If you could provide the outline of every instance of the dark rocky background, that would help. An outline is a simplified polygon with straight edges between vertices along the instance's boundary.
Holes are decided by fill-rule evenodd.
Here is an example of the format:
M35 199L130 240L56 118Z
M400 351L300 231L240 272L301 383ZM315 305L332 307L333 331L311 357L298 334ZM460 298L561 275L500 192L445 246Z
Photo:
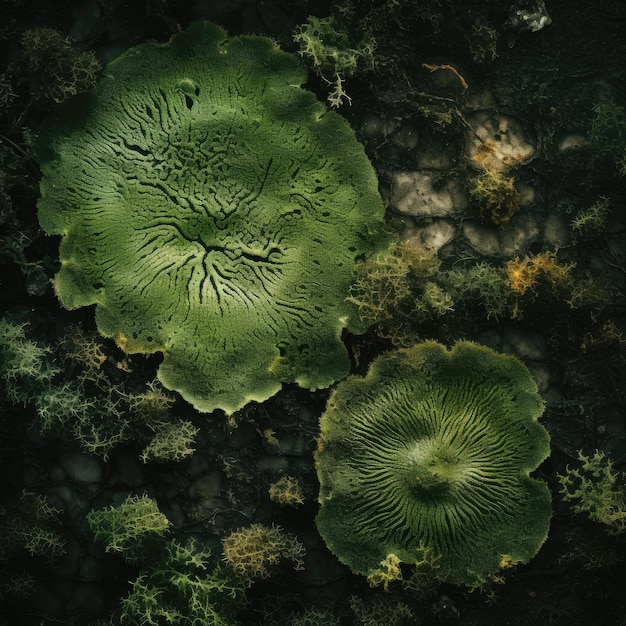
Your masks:
M111 445L91 452L84 422L43 423L36 389L14 394L15 380L0 380L0 621L1 625L60 624L100 626L119 623L120 602L143 566L104 550L85 520L90 510L120 504L128 494L149 494L170 521L169 537L196 538L220 560L220 538L252 523L277 524L306 547L303 570L286 559L250 588L229 619L244 624L409 624L615 626L626 623L624 540L626 441L625 177L626 161L626 5L618 0L522 2L442 0L223 0L89 0L77 1L1 0L0 5L0 316L39 348L40 366L55 368L54 383L80 385L84 407L75 413L99 425ZM197 428L194 454L178 462L141 462L153 431L150 420L130 420L132 399L150 392L158 357L125 356L109 341L98 338L91 310L63 311L52 290L59 240L42 234L36 219L39 173L32 151L33 140L58 102L90 87L108 62L129 47L152 38L164 42L195 19L210 19L234 34L251 33L272 36L286 51L299 52L294 36L310 16L333 18L340 46L358 53L355 68L310 65L309 87L325 101L339 84L347 95L338 108L356 130L378 174L389 222L408 246L437 253L437 273L407 274L413 298L422 303L417 314L400 299L395 312L362 337L347 337L359 374L382 351L409 341L471 339L520 357L534 374L547 405L543 421L552 438L552 454L537 473L553 490L554 516L548 540L532 563L510 569L478 589L428 584L416 590L397 583L386 592L353 575L330 554L315 529L317 481L312 457L328 391L309 393L290 386L264 404L247 407L231 419L197 414L173 393L164 402L168 418ZM615 482L603 492L602 471L589 477L599 496L617 504L613 525L596 521L561 497L559 476L580 465L578 451L591 458L598 451L611 460ZM527 258L544 260L531 289L522 293L453 291L450 271L487 266L505 282L508 262ZM304 504L290 508L270 499L268 488L283 476L297 478ZM506 154L499 174L513 179L514 192L506 196L500 180L493 197L483 173L493 171L485 164ZM454 302L433 299L428 283L454 295ZM559 281L558 269L570 266L566 280Z

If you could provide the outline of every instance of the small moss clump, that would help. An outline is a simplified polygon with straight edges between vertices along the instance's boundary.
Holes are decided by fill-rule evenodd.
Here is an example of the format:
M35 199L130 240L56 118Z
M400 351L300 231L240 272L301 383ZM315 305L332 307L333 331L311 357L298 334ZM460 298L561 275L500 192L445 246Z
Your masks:
M592 456L588 456L579 451L578 456L580 463L578 468L567 467L565 474L558 476L564 500L574 503L572 508L575 513L586 514L591 520L604 524L613 533L623 533L626 529L626 481L623 473L614 471L612 461L597 449Z
M515 179L500 172L488 169L472 179L468 193L477 204L482 218L496 225L500 225L509 221L513 215L520 210L520 195L515 186Z
M270 500L280 505L284 506L297 507L304 503L304 496L301 484L296 478L289 476L284 476L269 486L269 492Z
M379 563L379 567L371 570L367 577L367 580L371 587L382 586L387 592L391 583L402 579L401 562L399 558L394 554L390 553Z
M615 163L619 172L623 174L623 169L626 163L626 108L616 103L612 97L604 96L593 108L593 117L591 122L590 137L593 148L593 160L609 159Z
M351 288L349 300L356 305L362 320L375 327L377 333L400 347L409 346L418 339L417 325L429 320L433 321L444 317L455 311L462 316L473 307L483 308L487 319L499 319L511 313L514 303L511 285L505 268L495 266L485 261L442 269L441 262L435 253L421 250L407 240L392 245L386 254L381 254L360 264L356 279Z
M300 47L299 54L309 62L315 72L332 87L327 98L331 107L338 107L345 101L350 102L350 98L346 93L343 87L345 79L354 75L359 71L366 71L374 68L374 51L376 47L375 40L370 34L366 33L356 42L351 41L348 32L339 26L338 22L332 17L320 18L312 16L298 28L294 36L294 40Z
M472 23L471 32L468 41L473 61L480 64L487 64L498 57L497 44L499 34L496 28L484 18L479 18Z
M139 576L131 585L131 593L122 601L121 624L156 626L167 624L179 626L230 626L235 623L232 616L245 602L245 589L232 573L218 564L212 564L211 553L192 539L185 544L174 541L167 543L161 556L156 563L142 568Z
M36 398L41 389L46 387L50 382L60 371L58 367L52 363L51 355L53 351L50 347L27 338L25 330L28 324L13 322L7 319L0 319L0 377L4 382L6 397L15 404L25 404Z
M437 284L435 277L438 273L441 263L435 253L421 251L407 241L391 245L388 251L361 263L357 270L357 277L350 289L349 301L356 305L361 319L368 324L375 326L378 334L389 339L398 346L409 345L416 340L414 324L423 320L443 315L452 309L453 303L449 295Z
M113 506L90 511L86 517L92 532L97 540L105 544L107 552L111 551L121 553L127 562L136 562L141 560L143 552L149 543L157 538L162 537L170 525L166 516L160 512L156 501L144 494L140 496L129 495L120 506Z
M0 377L7 399L14 404L32 404L36 411L36 426L41 434L52 434L61 439L77 442L83 450L106 459L116 446L135 437L144 447L141 456L142 461L178 461L192 455L198 430L190 421L176 418L170 411L175 399L165 393L157 382L152 382L141 388L131 388L127 380L113 383L105 365L110 361L114 361L101 339L77 326L73 327L56 345L35 341L27 336L27 324L0 319ZM117 380L119 369L126 369L124 362L116 362L115 374Z
M516 300L513 311L512 318L522 318L521 298L527 294L537 295L541 288L546 288L553 296L557 296L569 293L573 284L572 271L576 264L563 263L558 260L556 251L545 251L540 253L526 255L522 258L518 257L507 262L506 271L509 287Z
M314 607L313 608L309 608L302 612L296 613L292 613L285 622L286 626L339 626L341 622L331 611Z
M606 223L610 210L610 203L608 198L603 196L598 199L594 204L587 208L580 210L570 224L573 232L576 238L587 237L596 235L606 229Z
M575 265L559 263L555 252L546 251L535 255L527 255L523 258L517 257L507 263L506 269L511 291L516 295L521 296L530 291L536 291L541 280L545 280L548 284L554 288L568 284L571 278L571 271Z
M276 526L270 527L258 523L231 533L223 539L223 560L248 587L254 580L268 578L270 574L270 568L284 559L289 560L295 563L295 569L302 569L303 563L304 547L295 537Z
M485 309L487 319L500 319L508 312L510 303L510 292L507 285L506 273L503 268L493 266L486 262L481 262L462 268L453 268L446 273L446 279L455 300L467 304L477 302Z
M100 69L100 65L93 51L82 52L74 47L70 41L53 28L45 27L39 27L25 32L22 38L22 43L33 96L40 98L47 98L59 103L79 93L86 91L95 85L97 73Z
M379 563L379 567L371 570L366 578L371 587L377 587L382 586L385 591L389 591L389 585L395 581L401 581L403 587L409 589L413 595L422 592L436 581L436 572L440 557L429 547L421 543L419 548L415 550L414 562L411 564L412 568L409 577L405 578L401 568L401 561L395 554L391 553Z
M387 595L383 596L377 596L364 599L357 596L351 596L349 601L350 607L355 619L354 623L360 626L401 626L405 624L415 624L416 615L408 605L392 596Z
M2 546L0 550L0 561L4 560L8 553L16 551L25 551L31 556L44 556L51 560L65 553L65 541L60 533L61 517L61 511L50 505L44 496L29 491L25 491L18 502L13 504L9 509L0 508L0 536L2 540Z
M145 463L150 460L161 461L179 461L192 455L195 451L194 442L199 431L192 423L186 420L177 420L163 423L157 427L152 438L142 452L140 458Z

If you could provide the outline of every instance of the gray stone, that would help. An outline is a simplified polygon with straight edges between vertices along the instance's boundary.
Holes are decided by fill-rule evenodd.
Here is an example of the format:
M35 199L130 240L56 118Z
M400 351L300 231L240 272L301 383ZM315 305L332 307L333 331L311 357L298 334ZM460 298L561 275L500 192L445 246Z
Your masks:
M81 520L88 505L90 497L88 490L83 487L76 487L66 484L51 485L46 492L46 497L50 505L60 510L65 511L72 520L78 524Z
M462 234L473 249L484 256L497 256L507 258L512 258L525 252L531 244L538 240L540 233L539 223L531 212L520 212L515 215L507 222L499 227L481 224L473 220L467 220L463 223Z
M289 469L290 466L289 461L286 457L282 456L264 454L259 459L257 465L259 471L276 474L286 473Z
M117 450L111 465L116 475L110 482L128 487L139 488L144 482L144 467L140 462L136 454L131 449L122 447Z
M410 124L405 124L395 133L392 139L392 143L398 147L407 150L412 150L418 145L418 133L416 128Z
M90 582L76 584L74 591L68 599L67 604L67 612L70 613L79 611L84 612L88 612L94 614L102 610L105 603L105 597L104 586L98 583Z
M70 38L75 41L80 42L84 42L97 36L102 27L102 8L101 3L97 0L82 0L73 2L72 13L73 21L70 32Z
M467 220L463 222L462 231L462 235L473 249L480 254L486 256L502 256L502 251L501 244L498 230L493 226L489 226L483 225L473 220Z
M101 458L78 450L71 450L61 453L59 460L61 466L68 480L83 483L99 483L103 480L104 474L104 465Z
M317 423L319 419L318 413L309 405L303 404L298 410L298 423L307 422L312 422Z
M171 502L159 502L159 510L165 515L170 523L170 528L179 529L184 527L188 521L184 512L178 503L170 501Z
M457 232L457 228L449 221L440 219L422 227L410 226L403 232L403 238L412 245L418 249L422 249L436 252L453 240Z
M189 460L186 464L185 467L186 474L192 479L197 477L204 473L208 470L210 465L208 458L200 454L196 453Z
M567 221L564 216L553 213L546 217L543 223L543 240L552 247L557 248L569 245L572 241L571 230Z
M65 473L62 467L58 465L53 465L49 472L49 480L54 483L55 482L62 482L65 478Z
M92 556L88 555L83 558L78 571L78 576L81 580L86 581L92 581L97 580L99 572L99 568L98 561Z
M559 137L556 141L556 147L558 152L563 153L578 150L589 145L589 140L583 135L579 133L569 133Z
M417 160L417 165L418 169L431 170L448 170L453 167L455 160L455 156L450 149L442 140L439 136L430 136L421 141L419 153Z
M548 406L557 406L561 405L564 401L564 397L562 392L560 388L555 385L550 385L542 394L545 401Z
M361 132L368 137L376 137L383 138L387 136L396 129L396 124L390 121L384 121L377 116L369 115L364 120L361 127Z
M280 434L278 448L281 454L292 456L309 456L311 453L311 449L309 444L310 438L304 434L288 433Z
M549 388L551 383L551 374L549 368L545 365L541 363L529 362L526 364L537 385L539 393L543 395Z
M534 215L528 212L520 212L513 216L506 224L502 225L500 238L501 248L501 254L507 258L511 258L527 251L528 247L538 239L540 235L540 227Z
M193 481L189 487L188 492L189 497L194 498L205 498L219 495L222 489L223 477L221 472L217 470L213 470L199 476Z
M540 361L546 358L547 351L545 339L541 334L534 331L528 331L512 327L506 327L502 333L502 341L501 348L503 352L516 355L523 360Z
M418 217L448 217L458 213L467 207L467 199L461 183L453 179L448 179L440 186L433 185L442 174L435 172L422 170L409 172L397 172L393 174L392 191L390 203L393 208L401 213Z
M500 351L501 344L502 338L500 330L495 328L490 328L485 331L479 336L477 341L481 344L491 348L496 351Z

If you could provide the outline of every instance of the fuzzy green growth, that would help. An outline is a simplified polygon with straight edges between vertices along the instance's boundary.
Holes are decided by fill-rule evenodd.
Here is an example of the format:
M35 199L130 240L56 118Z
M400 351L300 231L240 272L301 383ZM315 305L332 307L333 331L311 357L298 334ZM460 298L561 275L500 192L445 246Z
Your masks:
M33 575L28 572L9 572L0 568L0 603L6 600L17 601L27 600L36 590L38 585Z
M488 63L495 60L498 56L497 49L498 35L498 30L484 18L480 17L472 23L470 36L468 37L470 50L474 62L479 63Z
M25 329L27 324L14 323L6 319L0 319L0 378L4 382L7 398L14 403L27 403L36 398L42 389L48 386L50 382L60 371L58 367L52 363L51 355L52 351L50 347L27 338Z
M373 363L366 378L351 377L338 385L321 420L321 434L315 459L320 485L320 510L315 522L328 547L351 569L383 583L399 578L399 563L417 564L427 559L431 575L440 581L470 585L495 573L505 561L527 562L536 554L547 535L551 513L549 490L545 484L529 476L549 454L549 436L537 420L544 406L531 375L519 360L468 342L459 342L449 351L437 343L429 342L382 355Z
M81 51L72 46L71 42L57 31L47 26L26 31L22 38L22 43L26 66L29 77L31 91L36 98L48 98L59 103L74 95L86 91L95 85L97 73L100 69L100 65L93 51Z
M61 235L60 268L54 282L58 298L70 309L96 304L97 329L128 353L164 353L157 376L166 388L177 391L200 411L209 412L219 408L230 414L252 401L263 401L278 391L283 382L294 382L310 390L325 387L348 374L351 362L340 336L345 328L357 333L365 330L346 298L356 262L388 244L376 175L348 123L299 86L307 79L295 56L283 52L269 38L250 36L229 39L221 27L198 21L166 44L146 43L131 49L107 66L106 76L91 94L80 96L61 106L49 132L43 134L36 148L43 173L38 209L41 227L49 234Z
M65 553L65 541L60 532L61 523L60 518L61 511L51 506L43 496L31 492L25 491L18 502L6 509L0 506L0 536L2 540L2 546L0 550L0 560L4 560L8 552L23 550L32 556L45 556L51 560Z
M444 314L452 309L453 301L435 281L441 264L436 255L419 250L408 242L401 242L390 246L388 251L377 255L359 264L356 279L350 288L350 295L348 300L356 306L362 320L369 325L374 325L380 335L391 339L397 345L408 345L415 341L414 324Z
M349 600L350 608L354 617L354 623L358 626L400 626L418 623L414 611L405 603L400 601L394 596L380 595L364 598L352 595Z
M609 97L605 97L593 106L593 117L590 130L590 137L593 149L592 158L607 158L612 160L616 163L619 173L623 175L626 170L626 108L616 103L614 99Z
M389 339L397 346L409 346L419 339L418 327L423 321L440 319L461 307L479 306L485 311L487 318L499 319L511 311L513 301L505 270L485 262L441 270L441 262L433 252L425 252L409 242L405 241L390 246L388 251L375 256L359 264L356 280L351 287L349 301L355 304L362 319L375 327L378 334Z
M623 473L614 471L611 459L606 458L602 452L596 450L592 456L586 456L580 450L577 457L581 464L576 468L567 467L566 473L559 476L563 498L569 502L573 502L572 508L575 513L587 515L591 520L606 525L611 532L622 533L626 530L626 478Z
M350 36L346 30L340 27L334 17L318 18L310 15L306 23L297 28L293 38L300 47L299 54L309 62L316 73L326 80L332 87L327 99L331 107L339 107L345 99L350 103L350 98L345 92L343 88L345 78L355 75L359 71L366 71L374 68L374 52L376 45L374 38L368 34L364 34L358 42L351 41Z
M384 559L380 562L378 567L371 570L367 577L368 582L371 587L382 586L386 592L389 590L389 585L393 582L402 579L401 565L401 561L395 554L391 553Z
M185 420L179 420L172 422L167 422L159 425L156 430L152 438L141 454L140 459L145 463L150 460L154 460L162 462L171 461L179 461L193 454L195 450L194 443L199 430L190 422Z
M328 609L323 609L315 607L311 607L301 612L293 613L289 615L284 623L287 626L340 626L341 623L339 618Z
M289 560L293 562L296 570L303 568L304 547L295 537L276 526L269 527L257 523L245 528L232 532L223 539L223 559L228 566L246 586L250 586L255 580L268 578L270 574L270 569L282 560Z
M145 549L156 539L163 536L170 525L166 516L159 511L156 501L145 495L139 496L129 495L121 505L90 511L86 517L92 532L97 540L105 544L107 552L120 552L128 562L136 562L142 560Z
M510 308L510 291L507 284L506 271L502 268L496 267L486 262L480 262L473 265L461 268L454 268L446 272L445 279L454 300L461 303L479 303L485 310L487 319L498 319L506 315Z
M245 588L226 568L214 564L210 552L193 540L184 544L174 541L168 542L161 557L154 565L142 568L139 576L132 584L130 593L122 602L121 624L156 626L167 624L179 626L230 626L235 623L232 615L245 601Z
M399 580L403 587L410 590L413 595L421 593L436 580L436 572L440 555L436 555L431 548L421 543L412 557L412 567L409 578L405 579L401 567L401 561L395 554L391 553L379 563L379 565L368 573L367 580L371 587L382 586L385 591L389 590L389 585Z
M520 195L515 186L515 179L500 172L491 170L486 170L472 179L470 183L469 192L473 200L477 203L481 217L497 225L507 223L520 208Z
M21 225L16 227L18 231L0 237L0 256L5 255L18 266L24 278L26 291L31 296L41 296L50 288L50 282L45 270L46 260L31 260L27 250L35 241L36 236ZM10 197L3 198L2 188L3 180L8 179L6 171L2 172L2 168L10 171L11 166L4 163L0 152L0 225L3 221L3 217L8 216L10 208Z
M283 506L297 507L304 503L304 495L301 483L298 479L291 476L284 476L279 479L270 485L269 490L269 496L271 501Z
M579 211L571 222L570 225L574 234L577 238L597 235L606 229L606 222L610 212L610 200L606 197L600 197L593 205Z
M110 357L100 339L78 327L73 327L57 346L34 341L26 335L27 324L17 324L2 318L0 322L0 376L7 398L14 403L29 403L35 406L37 416L36 425L40 433L47 434L78 443L86 452L100 456L106 460L114 447L134 437L145 447L141 455L142 461L179 461L193 454L197 429L191 422L175 418L169 410L175 399L166 394L157 382L151 382L144 389L129 388L128 381L113 384L106 375L104 366Z

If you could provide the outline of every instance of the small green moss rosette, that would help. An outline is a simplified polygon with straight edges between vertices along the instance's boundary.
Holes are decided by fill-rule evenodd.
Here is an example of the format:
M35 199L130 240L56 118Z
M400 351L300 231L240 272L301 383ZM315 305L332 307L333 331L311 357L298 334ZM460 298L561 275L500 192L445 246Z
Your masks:
M345 328L357 333L363 330L354 309L345 301L357 261L389 243L383 233L383 207L373 169L348 123L301 87L307 75L294 56L281 51L269 38L249 36L228 39L223 28L200 21L165 44L147 43L131 49L108 65L95 91L65 103L36 148L43 175L38 220L47 233L62 236L55 287L62 304L71 309L95 304L97 328L129 353L164 353L158 376L167 388L178 391L201 412L221 408L229 414L252 400L262 401L277 392L282 382L295 382L308 389L323 388L348 374L350 363L340 335Z
M429 342L383 355L376 360L365 378L350 377L338 385L321 420L321 435L316 457L321 507L315 523L330 550L356 573L368 575L392 552L404 563L416 563L424 547L440 557L435 575L441 580L457 584L474 584L496 572L505 563L530 561L547 537L551 515L551 498L546 484L528 476L549 454L549 433L536 421L543 412L543 402L526 367L518 359L469 342L458 342L449 352L440 344Z

